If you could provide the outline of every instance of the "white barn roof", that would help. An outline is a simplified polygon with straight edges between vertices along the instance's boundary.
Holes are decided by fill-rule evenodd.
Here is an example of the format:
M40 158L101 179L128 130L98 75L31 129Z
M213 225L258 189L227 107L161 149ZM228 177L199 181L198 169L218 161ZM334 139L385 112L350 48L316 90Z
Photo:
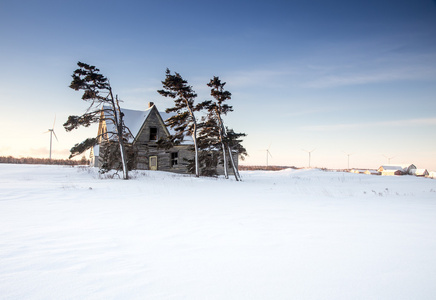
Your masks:
M409 172L413 169L416 169L416 166L412 164L404 164L396 165L386 164L388 165L383 165L377 170L380 171L392 171L399 170L403 172L404 173L411 173Z

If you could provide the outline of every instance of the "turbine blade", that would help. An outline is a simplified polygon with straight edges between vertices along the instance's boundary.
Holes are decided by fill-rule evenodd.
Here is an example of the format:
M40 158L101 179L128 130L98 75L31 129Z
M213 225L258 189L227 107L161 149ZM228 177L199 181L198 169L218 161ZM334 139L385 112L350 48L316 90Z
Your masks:
M59 141L54 131L55 130L52 131L57 141L59 142Z

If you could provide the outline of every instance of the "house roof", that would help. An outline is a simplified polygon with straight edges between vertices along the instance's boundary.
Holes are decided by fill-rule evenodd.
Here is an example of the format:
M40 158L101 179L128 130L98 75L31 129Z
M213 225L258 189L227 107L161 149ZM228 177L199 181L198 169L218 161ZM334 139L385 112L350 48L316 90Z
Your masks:
M151 110L151 108L144 111L134 110L129 109L121 108L121 111L124 115L124 123L129 129L133 136L129 138L129 142L133 142L133 137L136 137L142 125L147 118ZM109 132L116 132L115 124L109 119L105 120L108 133ZM105 105L103 108L104 109L103 113L109 118L113 115L109 113L105 109L110 110L111 108Z
M136 137L143 124L149 115L150 111L151 113L151 108L148 109L144 111L135 110L127 109L122 108L121 110L124 114L124 121L125 125L129 128L134 138L135 137Z
M139 134L142 127L144 123L147 119L154 106L153 106L144 111L136 110L121 108L121 110L124 115L124 123L129 129L133 136L129 138L129 143L133 141L137 136ZM169 118L174 115L169 113L158 111L163 122L165 122ZM115 132L115 126L110 120L106 120L107 131ZM186 136L182 144L192 144L193 140L191 136ZM176 134L173 128L166 127L170 135Z

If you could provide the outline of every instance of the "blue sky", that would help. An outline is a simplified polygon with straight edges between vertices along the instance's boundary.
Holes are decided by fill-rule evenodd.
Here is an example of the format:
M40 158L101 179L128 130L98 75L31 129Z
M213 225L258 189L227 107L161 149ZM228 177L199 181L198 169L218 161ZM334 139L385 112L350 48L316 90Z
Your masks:
M3 131L0 141L0 155L48 157L49 134L41 134L51 126L56 115L55 131L60 141L53 144L54 157L67 157L70 147L96 132L95 127L66 133L62 126L68 115L82 113L88 106L80 100L81 94L68 88L77 60L97 66L110 80L113 88L129 109L144 109L151 100L162 110L171 105L170 101L158 94L167 67L181 74L192 85L199 96L198 101L210 98L206 83L214 76L220 76L233 96L231 102L235 110L226 119L228 126L247 134L244 144L250 154L244 164L266 164L265 149L269 147L273 157L269 159L269 164L308 166L308 154L301 149L315 150L312 154L311 166L335 168L347 168L347 153L354 153L350 157L350 167L375 168L392 158L391 163L414 163L419 168L436 169L436 2L430 0L408 1L268 1L261 3L246 1L0 1L0 95Z

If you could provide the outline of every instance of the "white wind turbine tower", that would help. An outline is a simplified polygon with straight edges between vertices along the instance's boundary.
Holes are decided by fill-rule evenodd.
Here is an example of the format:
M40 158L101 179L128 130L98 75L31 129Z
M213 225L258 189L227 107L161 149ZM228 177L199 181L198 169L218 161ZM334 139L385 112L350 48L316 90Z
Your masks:
M350 167L350 156L356 153L349 153L343 152L347 155L348 159L348 166L347 168L349 171Z
M46 133L50 132L50 147L49 158L51 161L52 153L52 135L53 137L53 134L58 142L58 139L54 131L55 121L56 121L56 117L55 115L54 122L52 128L45 132Z
M310 151L303 149L301 149L309 154L309 169L311 166L311 153L315 151L316 149L317 148L314 149Z
M266 167L268 167L268 157L271 157L272 159L272 156L269 150L271 146L271 143L268 148L263 151L266 151Z

